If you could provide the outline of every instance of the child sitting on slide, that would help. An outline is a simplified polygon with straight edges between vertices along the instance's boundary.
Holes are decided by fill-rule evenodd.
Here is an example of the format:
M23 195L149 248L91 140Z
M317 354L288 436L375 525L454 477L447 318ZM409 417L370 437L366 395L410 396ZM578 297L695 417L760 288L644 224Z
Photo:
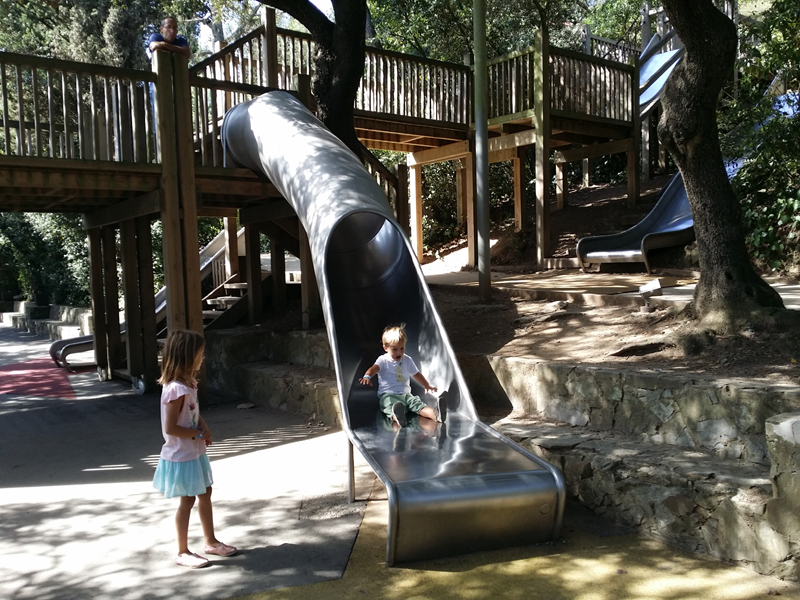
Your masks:
M447 409L446 402L443 398L438 398L436 408L429 407L417 396L411 394L410 378L414 378L428 392L436 392L437 388L431 385L416 366L412 358L404 354L407 337L403 324L386 328L382 335L382 344L386 354L380 356L360 380L361 385L371 385L373 377L378 376L378 392L381 411L401 428L408 424L407 412L439 422L445 422Z

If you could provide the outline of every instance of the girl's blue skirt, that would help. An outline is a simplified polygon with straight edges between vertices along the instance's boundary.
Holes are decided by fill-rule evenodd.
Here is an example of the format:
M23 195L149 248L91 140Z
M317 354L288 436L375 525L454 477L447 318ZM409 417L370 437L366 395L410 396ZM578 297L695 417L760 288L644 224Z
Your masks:
M213 484L213 480L210 462L205 453L195 460L184 462L171 462L160 458L155 473L153 483L154 487L168 498L186 496L195 496L205 494L207 488Z

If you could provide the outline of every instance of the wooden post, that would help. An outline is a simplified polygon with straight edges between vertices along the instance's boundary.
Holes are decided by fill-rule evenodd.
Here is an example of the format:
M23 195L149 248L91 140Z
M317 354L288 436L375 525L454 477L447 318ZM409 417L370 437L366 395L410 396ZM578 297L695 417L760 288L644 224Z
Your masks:
M277 43L277 29L275 9L270 7L262 6L262 22L265 27L265 33L262 39L262 54L263 60L262 69L263 85L278 88L278 66Z
M155 391L160 373L158 358L157 330L154 281L152 265L153 256L150 223L149 217L138 217L136 221L136 234L137 256L139 279L139 301L142 317L142 347L145 391Z
M410 167L409 178L411 195L410 202L410 218L411 242L416 254L417 259L421 262L423 258L422 217L422 165L413 165Z
M260 233L257 225L253 224L245 225L246 267L246 277L248 285L247 298L248 296L248 322L252 325L260 322L263 314L263 301L261 271L260 250Z
M203 334L202 300L200 273L197 206L197 195L195 183L194 155L193 146L191 93L188 72L188 57L178 53L170 53L174 61L173 78L175 89L175 112L178 164L179 188L180 195L182 242L186 306L187 328Z
M118 296L116 248L116 241L115 228L111 226L101 227L103 263L103 283L105 302L105 311L108 365L108 374L110 378L113 370L119 366L122 360Z
M638 100L639 78L639 61L637 56L634 61L630 94L632 95L630 101L632 120L632 134L631 147L627 154L627 203L630 208L635 207L639 200L640 188L640 174L639 169L640 163L639 154L642 143L641 137L642 131L642 126L640 117Z
M536 187L537 260L539 264L543 264L544 258L550 256L550 228L549 224L550 202L549 194L550 176L549 150L550 142L550 122L549 51L549 41L545 32L540 31L536 33L535 44L534 73L534 114L536 157L535 161Z
M642 120L641 125L641 176L644 181L649 181L651 178L651 141L650 137L651 127L651 116L649 115Z
M301 286L302 328L306 330L318 327L321 323L321 305L308 237L303 225L298 223L298 234L300 246Z
M589 187L591 184L591 177L592 163L591 159L587 158L582 160L582 187ZM593 53L593 47L591 29L591 25L587 24L585 26L585 41L583 50L585 54L592 55Z
M122 276L126 331L126 339L125 343L129 373L131 377L144 378L144 368L142 334L142 313L140 305L139 276L137 265L136 229L134 219L127 219L121 223L120 228Z
M105 305L103 275L103 261L101 243L101 228L88 229L88 246L90 273L90 289L92 313L94 342L94 353L99 377L101 381L108 379L110 372L108 368L107 339L107 330L105 314Z
M466 222L467 227L468 255L468 266L474 268L478 266L477 223L476 214L477 205L475 156L474 151L474 141L471 141L470 146L471 151L463 158L465 166L464 172L465 186Z
M162 166L160 184L162 199L163 247L165 279L167 291L167 324L170 331L187 327L182 236L180 218L180 199L174 104L172 53L158 51L153 53L152 65L157 77L155 109L158 127L159 147L159 160Z
M556 163L556 188L557 210L562 210L567 204L567 197L568 191L566 177L566 163Z
M456 213L457 224L459 227L463 226L466 220L467 207L466 206L466 179L465 172L466 170L464 161L461 159L455 160L456 188Z
M650 1L645 1L642 7L642 24L641 28L642 40L642 49L644 49L649 42L652 36L651 23L649 12L650 12Z
M527 210L525 177L526 157L526 151L525 147L518 147L516 150L516 156L513 160L514 182L515 222L515 232L526 230L528 219Z
M237 222L236 218L228 217L224 217L223 222L223 226L225 234L225 265L227 278L238 273L239 269L238 237Z
M300 74L296 74L293 79L293 87L297 92L298 98L305 107L313 111L313 97L311 91L311 79L309 75Z
M409 169L407 165L397 164L391 169L397 178L397 184L395 201L396 203L396 217L403 231L409 236L411 232L410 225L409 183Z
M287 301L286 288L285 247L276 237L270 237L270 247L272 287L272 304L274 309L279 309L285 306Z

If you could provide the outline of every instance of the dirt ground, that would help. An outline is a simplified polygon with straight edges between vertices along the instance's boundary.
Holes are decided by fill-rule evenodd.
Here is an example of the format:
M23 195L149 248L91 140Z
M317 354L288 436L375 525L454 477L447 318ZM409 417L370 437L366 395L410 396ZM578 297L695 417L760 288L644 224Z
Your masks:
M529 301L509 298L496 291L494 301L488 305L479 303L473 292L434 291L434 298L456 351L533 357L548 361L693 374L699 377L719 377L751 380L768 384L800 385L800 354L797 345L791 345L780 332L747 332L740 336L706 338L703 347L687 353L684 337L694 329L690 308L680 314L662 309L649 313L640 312L634 307L599 307L563 302ZM670 176L662 176L642 186L642 203L631 210L625 204L625 186L597 186L571 194L566 209L553 214L551 225L552 241L556 256L574 256L577 240L587 235L596 235L624 230L639 221L652 207ZM534 262L531 250L506 231L492 250L492 264L505 264L507 269L516 264L523 271ZM654 269L685 269L690 276L694 265L683 247L650 254ZM643 265L603 265L618 272L644 272Z

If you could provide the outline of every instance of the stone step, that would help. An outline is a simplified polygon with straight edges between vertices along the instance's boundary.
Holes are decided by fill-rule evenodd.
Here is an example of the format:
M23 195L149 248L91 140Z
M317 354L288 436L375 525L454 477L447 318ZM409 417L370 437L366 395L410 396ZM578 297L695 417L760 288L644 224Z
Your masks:
M623 525L635 527L649 535L686 550L705 553L773 576L796 578L789 536L775 522L775 516L769 511L773 496L769 466L716 456L708 450L670 448L618 432L589 430L583 427L526 417L508 417L491 424L501 433L558 467L565 476L568 497L575 498L595 512Z
M240 300L241 300L241 296L220 296L215 298L211 298L206 300L207 304L214 306L219 306L227 308L231 306Z
M267 406L305 415L314 420L336 428L341 428L342 422L336 378L332 370L320 367L307 367L269 362L258 362L241 365L233 369L237 384L231 390L256 405Z

